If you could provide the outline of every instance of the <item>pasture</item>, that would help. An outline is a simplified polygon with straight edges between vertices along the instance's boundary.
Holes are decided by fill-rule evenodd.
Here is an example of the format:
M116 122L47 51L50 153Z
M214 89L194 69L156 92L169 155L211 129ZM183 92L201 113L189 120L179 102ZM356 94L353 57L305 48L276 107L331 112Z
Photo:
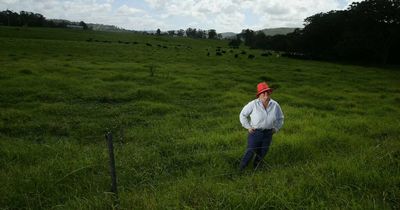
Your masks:
M290 59L274 55L260 56L265 52L245 48L229 49L227 41L211 40L197 40L184 38L58 29L0 27L0 209L107 209L116 207L109 192L110 182L107 150L104 135L106 131L113 131L120 209L323 209L400 209L400 76L398 67L382 68ZM239 123L239 113L244 105L255 97L256 83L266 81L275 89L272 98L279 102L285 115L285 122L281 131L275 135L263 167L256 171L249 168L242 174L238 174L238 166L246 146L246 131ZM249 60L249 53L255 57Z

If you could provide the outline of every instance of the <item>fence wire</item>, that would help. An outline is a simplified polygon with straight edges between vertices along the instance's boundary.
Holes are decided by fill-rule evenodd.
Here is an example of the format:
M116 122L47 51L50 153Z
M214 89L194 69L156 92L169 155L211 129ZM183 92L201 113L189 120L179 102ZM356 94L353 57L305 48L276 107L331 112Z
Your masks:
M260 162L252 172L252 176L254 176L256 171L258 170L260 165L263 164L267 165L263 157L260 157L255 151L256 149L269 148L267 147L255 147L253 148L248 148L243 151L244 150L243 149L239 149L224 151L207 152L195 153L197 154L179 155L171 156L168 158L173 158L180 157L184 156L186 159L193 158L196 156L203 155L211 155L237 152L242 151L244 155L247 151L252 150L253 154L254 155L259 158L260 158ZM200 180L206 180L212 178L224 177L238 175L245 174L245 172L240 170L238 165L236 170L232 172L214 174L206 176L203 176L191 178L183 178L175 180L159 181L155 183L157 186L168 185L174 183L178 183L184 181L188 181L192 182ZM148 185L154 187L151 181L147 182L145 181L140 183L140 185ZM170 173L163 177L166 178L172 177L174 176ZM236 159L238 162L243 158L241 157Z

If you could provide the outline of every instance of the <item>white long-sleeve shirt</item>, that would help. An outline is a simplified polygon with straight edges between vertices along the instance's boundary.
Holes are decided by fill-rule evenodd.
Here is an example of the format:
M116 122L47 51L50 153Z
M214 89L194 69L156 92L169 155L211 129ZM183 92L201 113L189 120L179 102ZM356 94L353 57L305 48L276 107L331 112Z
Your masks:
M278 103L272 99L270 99L267 110L263 105L261 99L255 99L247 104L242 110L240 114L240 121L243 127L247 129L253 128L256 129L275 129L276 132L282 127L284 119L283 113ZM250 122L249 118L250 116Z

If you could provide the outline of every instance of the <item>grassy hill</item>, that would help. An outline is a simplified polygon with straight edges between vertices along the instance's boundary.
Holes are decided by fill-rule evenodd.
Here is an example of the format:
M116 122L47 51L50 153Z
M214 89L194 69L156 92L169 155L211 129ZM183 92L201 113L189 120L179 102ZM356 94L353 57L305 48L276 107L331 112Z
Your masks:
M280 27L278 28L268 28L260 30L261 31L265 33L264 34L268 36L281 35L285 35L294 31L297 28ZM221 33L222 38L228 38L232 39L237 37L235 36L238 34L231 32L224 32L226 33ZM259 31L255 31L258 32L260 32Z
M223 32L225 33L221 33L219 34L223 37L221 38L227 38L231 39L236 38L236 36L237 34L233 32Z
M265 35L269 36L280 35L285 35L294 31L297 28L282 27L278 27L280 28L267 28L260 31L263 31Z
M145 36L127 33L112 33L74 30L0 27L0 207L6 209L108 209L114 205L111 194L107 151L104 135L105 131L112 131L114 136L119 195L119 208L124 209L251 209L268 208L291 209L400 209L400 75L396 69L385 69L311 61L294 60L276 56L262 57L260 51L243 49L230 50L225 41ZM240 126L238 115L244 105L254 98L256 83L267 80L275 89L272 98L279 102L285 115L284 127L274 138L264 166L256 171L248 170L243 174L238 174L238 166L246 146L246 130ZM227 52L220 56L215 54L217 46ZM248 54L254 54L256 59L247 59ZM243 50L247 53L235 58Z

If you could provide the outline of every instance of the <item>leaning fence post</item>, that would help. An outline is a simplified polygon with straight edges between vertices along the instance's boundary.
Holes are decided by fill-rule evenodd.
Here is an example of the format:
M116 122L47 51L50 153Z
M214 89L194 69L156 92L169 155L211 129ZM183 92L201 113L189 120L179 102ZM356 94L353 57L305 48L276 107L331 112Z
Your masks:
M109 132L105 135L108 147L110 163L110 169L112 185L111 188L111 193L112 191L118 200L117 182L116 177L115 163L113 147L112 137L112 133L110 132Z

